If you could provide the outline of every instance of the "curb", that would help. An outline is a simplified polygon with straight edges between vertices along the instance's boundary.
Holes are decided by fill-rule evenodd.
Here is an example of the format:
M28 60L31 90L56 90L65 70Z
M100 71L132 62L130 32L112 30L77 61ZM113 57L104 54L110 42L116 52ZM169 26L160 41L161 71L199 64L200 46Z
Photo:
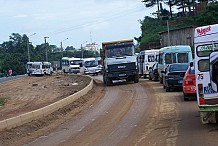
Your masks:
M17 127L30 122L46 116L54 112L55 111L59 110L59 109L64 107L64 106L68 105L78 99L82 96L86 94L92 89L93 85L93 80L90 76L91 80L90 83L83 89L61 100L51 104L39 109L26 113L20 115L7 119L0 121L0 131L5 129L9 129Z

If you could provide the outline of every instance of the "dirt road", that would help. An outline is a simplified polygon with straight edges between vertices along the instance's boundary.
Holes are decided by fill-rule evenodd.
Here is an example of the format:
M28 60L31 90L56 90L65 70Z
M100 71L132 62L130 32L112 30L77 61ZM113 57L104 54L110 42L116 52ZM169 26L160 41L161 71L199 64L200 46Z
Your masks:
M15 145L36 146L41 145L52 146L56 145L73 146L82 146L86 145L95 146L102 146L106 145L117 146L184 146L214 146L218 145L218 124L203 125L201 124L196 101L192 101L184 102L183 100L181 91L169 92L165 92L160 83L151 81L142 78L138 84L128 83L122 83L107 87L103 86L102 81L98 81L101 76L96 77L96 83L94 88L95 92L89 93L90 97L85 99L84 105L76 115L70 112L52 124L48 125L47 129L43 128L37 132L31 132L24 137L19 139L18 138L16 143L6 143L9 145Z

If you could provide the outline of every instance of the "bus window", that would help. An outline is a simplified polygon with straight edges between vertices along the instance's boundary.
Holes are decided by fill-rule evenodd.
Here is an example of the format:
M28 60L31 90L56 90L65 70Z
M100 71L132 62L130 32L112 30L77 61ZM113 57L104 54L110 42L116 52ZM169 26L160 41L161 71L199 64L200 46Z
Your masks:
M178 56L178 63L188 63L188 54L186 53L178 53L177 58Z
M154 62L155 60L154 55L148 55L148 62Z
M171 53L166 53L165 56L165 63L167 64L171 64L172 62L172 60Z
M199 60L198 63L198 67L199 71L204 72L209 71L209 59L201 59L203 60Z

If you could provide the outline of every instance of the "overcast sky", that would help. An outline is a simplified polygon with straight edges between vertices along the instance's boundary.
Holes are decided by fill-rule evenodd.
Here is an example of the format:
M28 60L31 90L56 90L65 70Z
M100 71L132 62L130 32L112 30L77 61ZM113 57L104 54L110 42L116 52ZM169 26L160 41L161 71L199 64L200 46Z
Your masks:
M9 41L9 37L13 33L18 33L21 35L26 34L34 45L38 45L44 43L44 37L50 37L46 40L51 44L60 47L60 42L63 42L63 47L70 46L77 48L88 43L92 43L96 42L101 47L102 41L112 41L116 40L129 39L140 36L141 32L139 19L143 20L145 16L152 16L151 13L155 11L155 8L145 8L144 4L139 0L0 0L1 9L0 10L1 25L0 30L0 43L7 41ZM35 33L37 35L30 36ZM66 38L70 39L65 40Z

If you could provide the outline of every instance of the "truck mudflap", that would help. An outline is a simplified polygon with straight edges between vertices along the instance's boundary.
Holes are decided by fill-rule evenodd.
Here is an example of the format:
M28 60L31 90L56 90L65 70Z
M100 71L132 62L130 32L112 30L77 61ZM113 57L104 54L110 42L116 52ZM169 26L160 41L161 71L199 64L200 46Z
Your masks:
M203 124L212 123L217 123L218 117L218 105L214 106L214 105L212 106L199 106L200 110L199 113L200 111L200 115L201 121Z

